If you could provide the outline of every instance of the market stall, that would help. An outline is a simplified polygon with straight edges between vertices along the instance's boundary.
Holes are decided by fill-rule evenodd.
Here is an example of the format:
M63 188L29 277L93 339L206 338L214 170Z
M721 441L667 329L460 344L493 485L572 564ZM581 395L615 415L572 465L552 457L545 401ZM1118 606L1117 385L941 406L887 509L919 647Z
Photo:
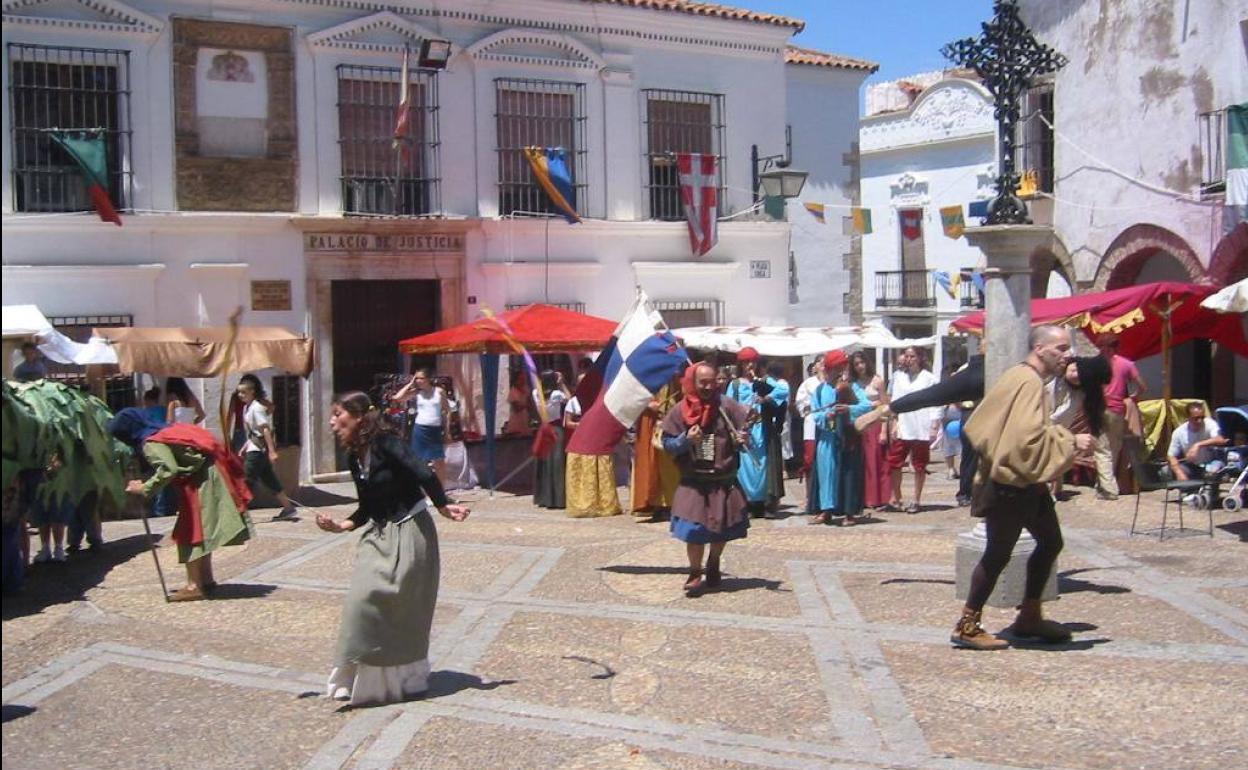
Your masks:
M486 315L469 323L400 341L399 350L407 354L479 354L482 373L487 461L486 476L487 486L493 490L495 478L495 410L497 402L499 356L522 353L569 352L600 349L609 341L617 326L615 321L543 304L532 304L494 316Z

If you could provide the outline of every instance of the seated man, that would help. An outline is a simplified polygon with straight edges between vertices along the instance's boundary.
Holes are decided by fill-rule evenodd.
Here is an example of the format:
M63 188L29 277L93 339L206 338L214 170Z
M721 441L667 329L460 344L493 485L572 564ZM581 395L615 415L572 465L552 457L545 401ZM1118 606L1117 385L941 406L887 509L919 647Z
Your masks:
M1173 431L1167 458L1169 466L1176 480L1202 479L1205 474L1204 465L1213 459L1211 448L1227 444L1226 438L1220 436L1218 424L1214 421L1207 419L1204 404L1197 402L1187 404L1187 421Z

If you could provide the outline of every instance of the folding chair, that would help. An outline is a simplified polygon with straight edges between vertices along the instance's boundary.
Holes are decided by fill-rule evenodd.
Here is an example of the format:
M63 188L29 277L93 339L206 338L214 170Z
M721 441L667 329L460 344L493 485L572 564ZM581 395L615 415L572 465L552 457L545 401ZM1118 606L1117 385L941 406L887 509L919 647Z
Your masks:
M1135 509L1129 535L1137 534L1136 525L1138 518L1141 493L1148 491L1164 490L1162 523L1158 530L1159 540L1164 539L1169 505L1173 503L1178 505L1179 531L1183 531L1183 500L1184 496L1198 494L1205 485L1205 481L1197 480L1178 481L1164 478L1161 473L1161 465L1150 461L1145 453L1142 441L1138 436L1127 435L1124 439L1124 449L1128 453L1137 487ZM1213 536L1212 508L1209 512L1209 537ZM1141 534L1152 531L1140 530Z

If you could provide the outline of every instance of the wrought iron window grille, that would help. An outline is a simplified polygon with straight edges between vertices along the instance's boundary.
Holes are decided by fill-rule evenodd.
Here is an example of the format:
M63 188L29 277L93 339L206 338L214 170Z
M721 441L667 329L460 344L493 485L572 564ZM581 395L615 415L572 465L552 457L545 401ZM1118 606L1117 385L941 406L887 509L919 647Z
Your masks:
M559 213L534 178L524 151L528 147L559 148L564 151L570 172L577 213L585 217L587 190L587 153L585 101L585 85L579 83L519 78L499 78L495 81L498 182L498 214L504 217L517 213Z
M133 316L129 314L52 316L47 319L55 329L75 342L88 343L94 328L122 327L133 327ZM117 373L103 376L104 401L113 411L136 405L139 382L135 375ZM84 390L89 390L91 385L86 372L86 367L74 364L64 364L45 359L45 363L48 379Z
M934 285L934 281L929 270L903 270L899 271L880 271L875 273L875 305L880 308L889 307L929 308L937 306Z
M663 317L666 324L671 328L680 328L696 326L723 326L725 314L725 303L721 300L667 300L665 301L651 301L653 306Z
M1044 83L1031 89L1023 94L1023 115L1017 127L1018 136L1016 146L1017 157L1016 166L1022 174L1035 174L1035 192L1054 193L1054 132L1050 126L1055 124L1053 83Z
M715 155L717 159L718 215L722 215L724 208L725 123L724 96L720 94L666 89L643 89L643 133L645 144L643 155L643 189L649 204L649 219L679 221L685 218L676 163L676 153L698 153Z
M14 212L72 212L93 210L86 178L75 161L50 138L53 131L82 132L103 132L107 166L107 192L117 210L127 210L133 203L129 62L128 51L118 50L8 43L9 82L9 123L12 154L11 166Z
M1203 196L1216 196L1226 192L1226 154L1228 124L1226 108L1198 114L1198 128L1202 167L1200 191Z
M407 87L411 106L408 140L395 140L395 130L401 94L399 67L344 65L337 66L338 89L339 141L342 166L341 187L343 212L348 215L377 216L436 216L441 214L439 108L437 72L422 70L410 70Z

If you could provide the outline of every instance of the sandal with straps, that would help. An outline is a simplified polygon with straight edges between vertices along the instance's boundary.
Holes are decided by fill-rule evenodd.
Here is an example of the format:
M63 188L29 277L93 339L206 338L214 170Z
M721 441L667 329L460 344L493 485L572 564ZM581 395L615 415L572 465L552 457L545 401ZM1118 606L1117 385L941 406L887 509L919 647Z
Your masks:
M703 573L699 568L698 570L691 570L688 578L684 584L683 589L686 596L690 598L695 598L702 595L706 589L706 584L702 577Z

